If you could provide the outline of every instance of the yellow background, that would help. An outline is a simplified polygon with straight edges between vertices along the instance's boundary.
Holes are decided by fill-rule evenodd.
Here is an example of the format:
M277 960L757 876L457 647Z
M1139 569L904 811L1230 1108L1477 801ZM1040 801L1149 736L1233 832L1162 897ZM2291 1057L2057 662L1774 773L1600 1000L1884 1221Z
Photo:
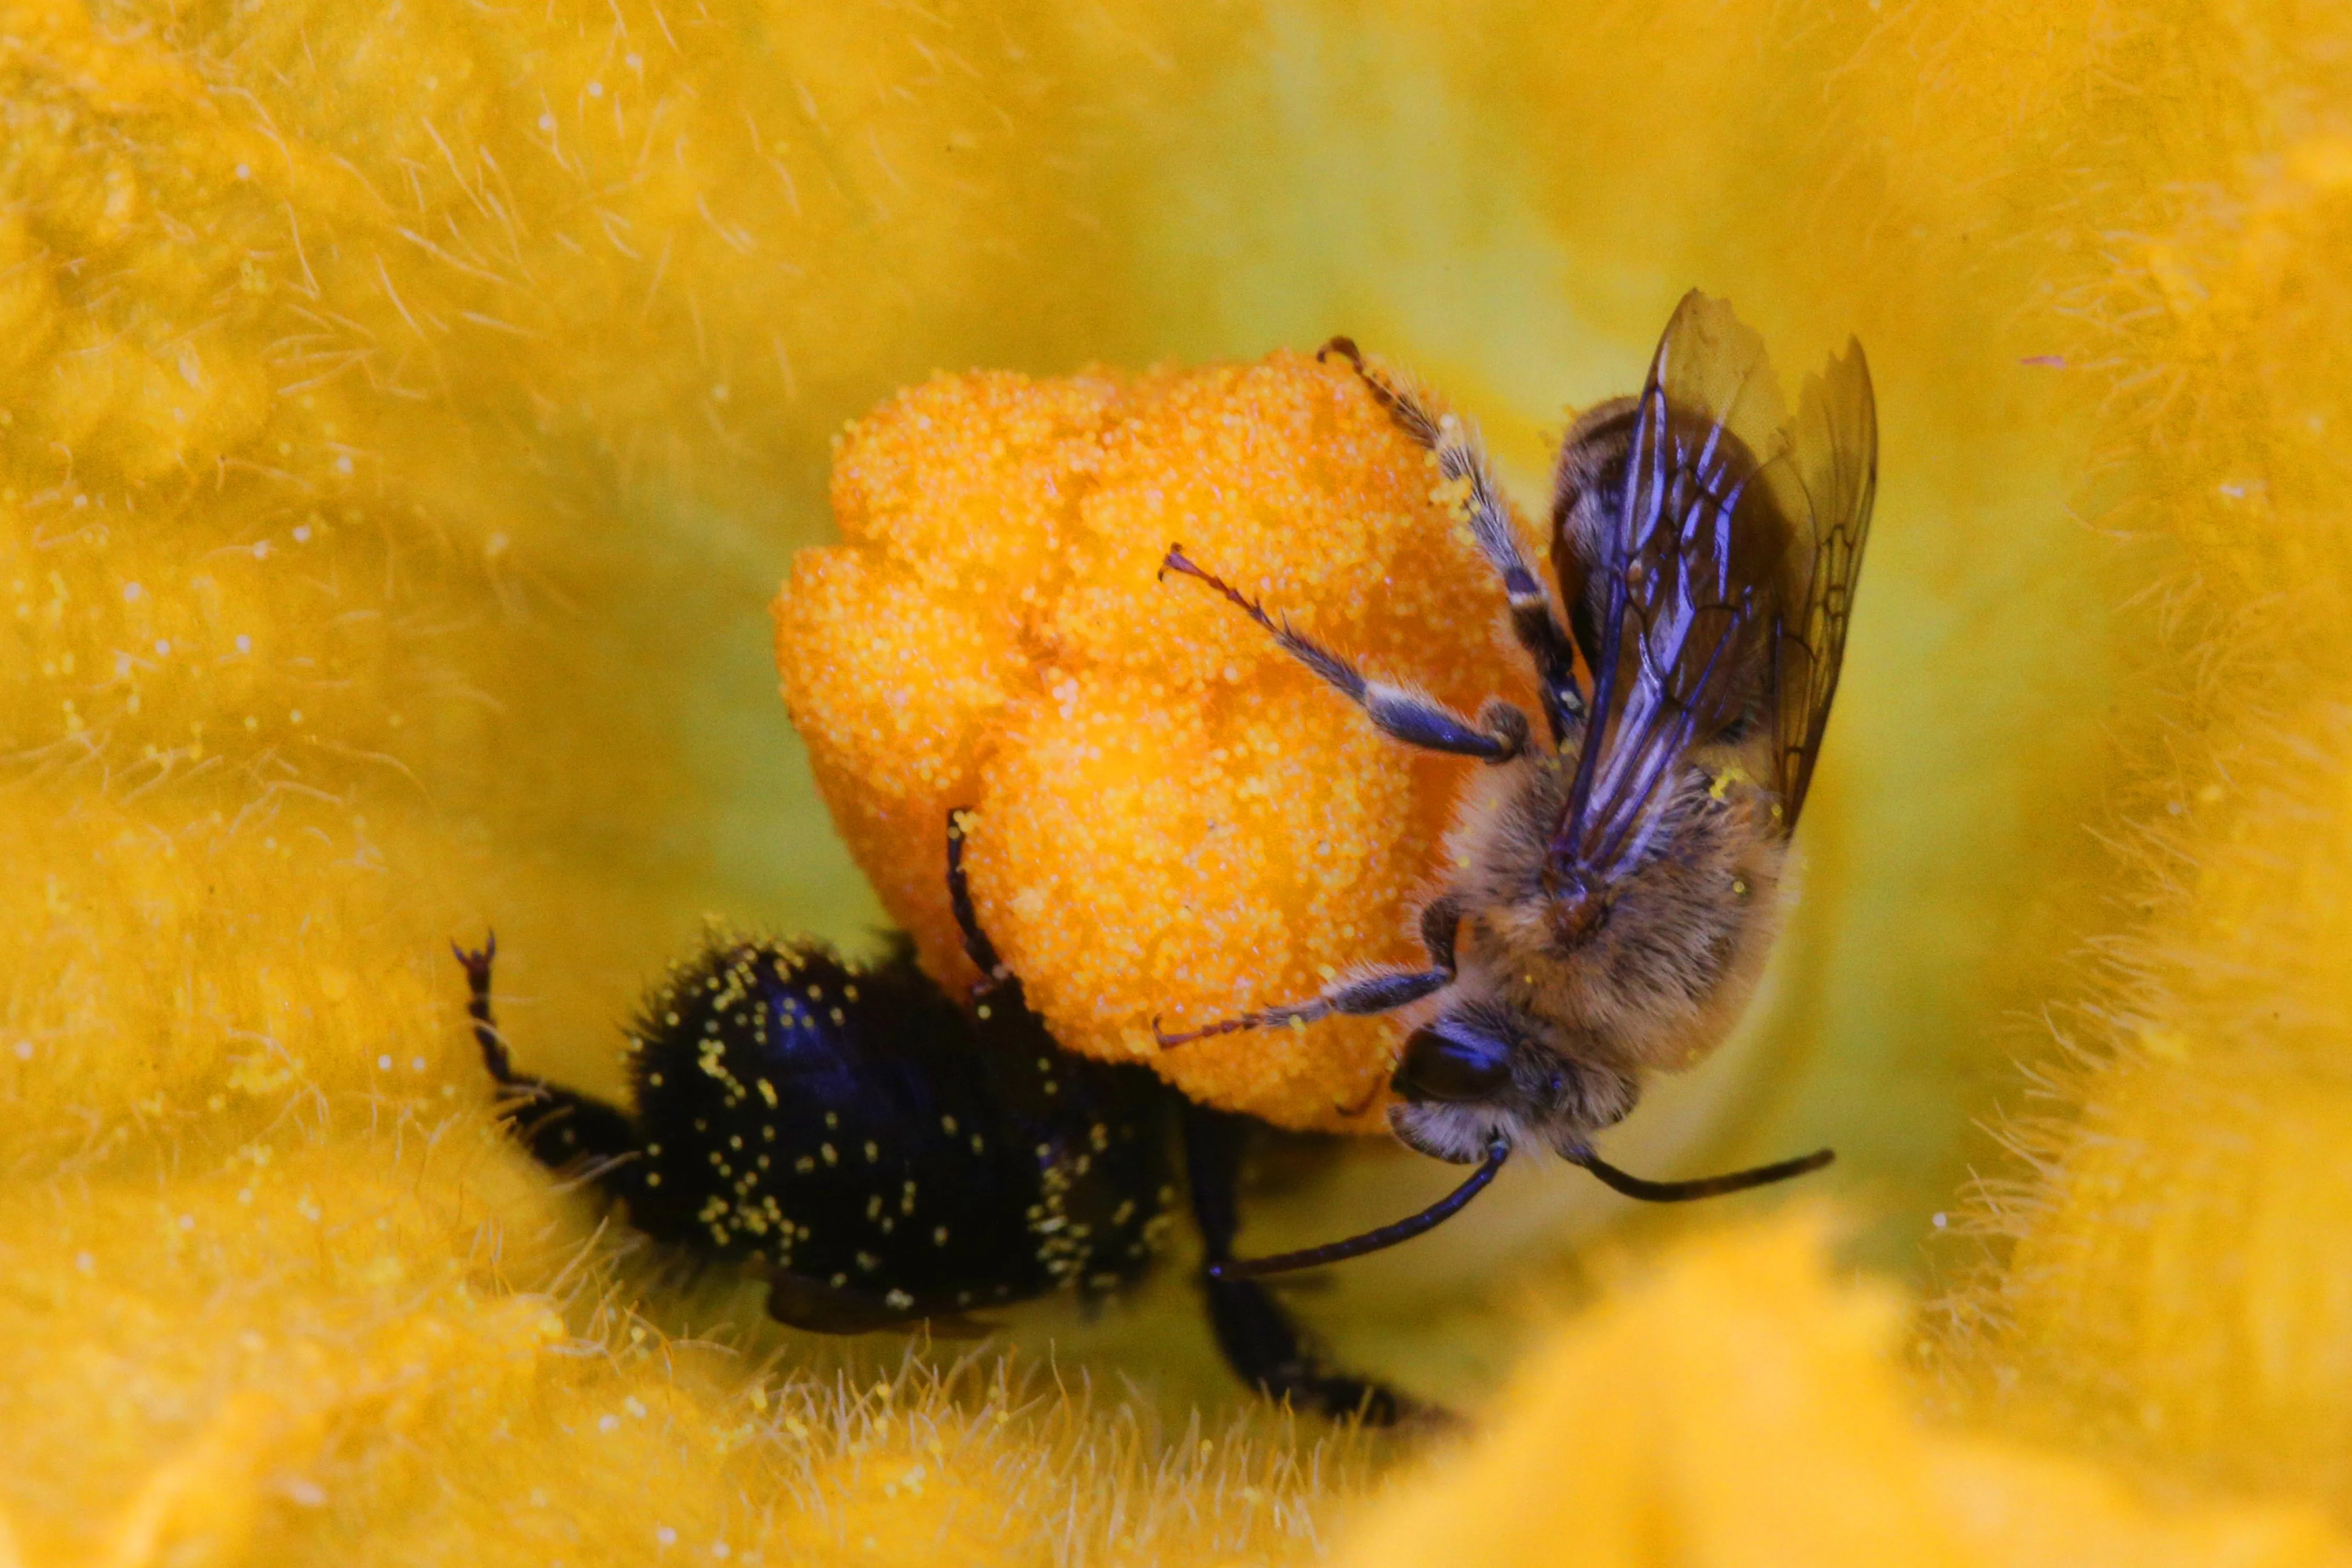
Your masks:
M1046 1311L1028 1341L1145 1389L1025 1406L903 1390L887 1409L788 1379L823 1352L764 1330L743 1292L669 1289L499 1141L460 1019L446 939L498 925L508 1021L529 1066L610 1088L614 1019L706 909L848 938L875 917L812 795L775 696L763 612L794 546L824 538L828 437L887 394L938 370L1245 358L1348 330L1444 384L1531 477L1566 406L1625 388L1673 299L1693 282L1730 296L1796 363L1853 330L1869 345L1884 417L1879 523L1830 751L1804 829L1809 884L1747 1043L1624 1144L1662 1165L1837 1144L1848 1258L1894 1273L1910 1326L1843 1339L1896 1426L1928 1419L2077 1453L2020 1526L2124 1531L2140 1488L2241 1489L2334 1512L2352 1503L2352 1303L2342 1285L2345 970L2344 483L2352 23L2317 5L1785 5L1086 6L107 5L0 7L0 1562L622 1561L716 1545L917 1561L943 1530L1016 1561L1296 1552L1327 1538L1367 1473L1271 1426L1202 1453L1174 1411L1230 1399L1178 1283L1087 1331ZM1617 1211L1519 1172L1459 1227L1301 1304L1348 1351L1416 1386L1476 1399L1541 1317L1610 1286L1577 1264ZM1671 1233L1753 1220L1735 1208L1619 1226L1624 1249L1690 1248L1682 1341L1767 1298L1817 1326L1848 1309L1804 1264L1816 1240L1687 1242ZM1786 1532L1738 1527L1737 1499L1648 1489L1627 1561L1773 1561ZM1396 1208L1431 1175L1369 1148L1342 1179L1300 1165L1270 1244ZM1785 1496L1826 1495L1810 1428L1777 1421ZM1736 1384L1636 1384L1636 1406L1750 1409ZM1944 1450L1863 1441L1915 1500ZM1531 1393L1519 1452L1570 1458ZM2305 1514L2297 1558L2338 1550ZM1553 1529L1497 1549L1560 1556ZM1673 1338L1604 1359L1663 1365Z

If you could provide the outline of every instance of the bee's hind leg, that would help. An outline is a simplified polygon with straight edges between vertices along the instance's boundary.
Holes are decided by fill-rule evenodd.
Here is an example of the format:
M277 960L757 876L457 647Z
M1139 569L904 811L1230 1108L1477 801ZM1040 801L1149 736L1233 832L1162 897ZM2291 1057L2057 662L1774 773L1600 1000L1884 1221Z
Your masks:
M1465 509L1474 538L1506 590L1514 634L1535 666L1541 685L1546 716L1556 744L1581 724L1587 705L1575 675L1573 648L1523 547L1477 431L1465 420L1433 409L1418 390L1367 366L1354 342L1335 336L1317 357L1337 353L1348 360L1371 395L1409 436L1435 455L1444 479L1466 484Z
M1444 1415L1381 1383L1326 1365L1266 1287L1254 1279L1211 1279L1204 1271L1212 1264L1231 1261L1238 1226L1235 1188L1242 1147L1249 1124L1247 1119L1186 1103L1183 1133L1192 1207L1205 1245L1202 1279L1213 1331L1226 1360L1239 1376L1276 1401L1287 1400L1297 1408L1338 1419L1354 1418L1375 1427Z

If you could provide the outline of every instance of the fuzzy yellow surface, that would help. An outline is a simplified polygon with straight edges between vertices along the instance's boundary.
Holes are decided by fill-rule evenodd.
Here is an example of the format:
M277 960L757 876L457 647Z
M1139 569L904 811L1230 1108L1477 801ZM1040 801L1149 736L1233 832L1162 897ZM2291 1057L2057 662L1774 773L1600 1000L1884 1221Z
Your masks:
M2116 974L2074 1022L2077 1057L2055 1069L2076 1119L2020 1125L2015 1137L2037 1167L2032 1179L1994 1187L1981 1203L1985 1226L2013 1243L2004 1269L1987 1272L1955 1301L1972 1329L1960 1367L1985 1384L1979 1397L2041 1426L2090 1430L2102 1446L2231 1484L2323 1497L2340 1511L2352 1502L2352 1295L2327 1237L2346 1223L2352 1100L2343 1067L2343 1027L2352 986L2340 956L2352 934L2345 891L2352 874L2352 742L2341 701L2330 696L2283 713L2177 784L2182 816L2200 819L2156 847L2168 859L2149 895L2160 912L2117 949Z
M1766 1542L1728 1483L1663 1493L1631 1465L1743 1430L1790 1463L1789 1510L1844 1455L1956 1562L2039 1543L2260 1562L2326 1561L2306 1508L2352 1510L2341 1256L2344 775L2345 458L2352 21L2294 0L2116 7L2068 0L1938 8L1666 0L1594 6L660 5L0 3L0 1563L835 1561L1226 1561L1310 1556L1376 1484L1406 1521L1454 1497L1559 1500L1559 1410L1612 1397L1657 1418L1594 1513L1643 1522L1630 1562ZM877 912L832 833L775 700L765 609L797 546L823 542L829 437L935 370L1241 363L1347 331L1442 385L1530 476L1562 408L1625 389L1671 300L1693 282L1733 298L1791 358L1858 331L1886 414L1882 509L1839 714L1805 828L1807 885L1745 1045L1621 1137L1680 1161L1837 1143L1860 1255L1922 1282L1930 1213L1979 1237L1930 1253L1942 1322L1916 1381L1886 1371L1864 1311L1779 1240L1709 1244L1568 1330L1447 1478L1375 1479L1369 1449L1266 1419L1234 1436L1154 1414L1220 1387L1181 1284L1095 1326L1029 1325L1134 1380L1136 1401L1069 1398L1077 1375L873 1383L897 1348L830 1351L761 1326L755 1300L625 1264L625 1237L513 1152L489 1119L445 942L499 926L506 1015L526 1066L609 1089L616 1016L708 908L847 938ZM1541 1260L1619 1215L1528 1172L1456 1226L1301 1304L1359 1361L1470 1403L1531 1335L1509 1292L1564 1289ZM1389 1214L1430 1174L1360 1140L1345 1173L1255 1212L1295 1240ZM1633 1320L1664 1308L1726 1377L1682 1381ZM1494 1542L1497 1560L1574 1560L1568 1525ZM2186 1489L2269 1493L2276 1506L2141 1500ZM2006 1105L2037 1114L2001 1148L1969 1131ZM1790 1400L1756 1405L1748 1378L1780 1365ZM1655 1219L1624 1244L1664 1247L1689 1219ZM1906 1399L1954 1424L1911 1432Z
M1883 1288L1832 1282L1816 1234L1784 1223L1692 1240L1659 1262L1654 1278L1631 1279L1531 1358L1473 1444L1400 1485L1352 1525L1337 1556L1350 1568L1402 1568L1441 1561L1473 1567L1564 1561L1604 1568L1673 1563L1693 1568L1831 1568L1848 1563L2014 1568L2227 1564L2275 1568L2352 1563L2352 1547L2315 1507L2149 1506L2088 1464L2021 1445L1992 1443L1920 1424L1890 1352L1899 1336L1901 1304Z
M2352 98L2326 38L2342 35L2343 18L2292 6L2199 12L2179 34L2134 31L2135 47L2180 50L2177 95L2146 95L2152 127L2203 172L2149 203L2104 288L2081 291L2083 332L2064 351L2103 363L2087 489L2105 515L2168 556L2149 584L2181 659L2160 676L2173 722L2127 776L2134 821L2121 841L2118 907L2097 939L2098 966L2053 1012L2056 1039L2037 1069L2046 1091L2009 1130L2024 1167L1986 1184L1969 1217L1994 1248L1949 1299L1954 1371L1971 1405L2175 1475L2323 1500L2341 1520L2352 1504L2352 1306L2330 1237L2343 1225L2347 1119L2345 1019L2351 1015L2352 797L2347 795L2345 609L2352 604L2352 530L2347 530L2348 298L2337 258L2352 236Z

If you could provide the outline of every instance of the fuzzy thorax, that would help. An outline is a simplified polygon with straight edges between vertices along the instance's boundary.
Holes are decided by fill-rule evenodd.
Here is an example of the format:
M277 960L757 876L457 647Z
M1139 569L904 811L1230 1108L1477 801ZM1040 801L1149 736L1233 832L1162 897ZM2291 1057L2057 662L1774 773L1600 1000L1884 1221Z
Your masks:
M1437 1028L1460 1018L1509 1043L1510 1085L1497 1096L1469 1101L1423 1100L1392 1106L1390 1118L1400 1138L1427 1154L1454 1161L1476 1160L1497 1131L1522 1149L1571 1153L1633 1108L1647 1073L1689 1067L1725 1038L1752 994L1778 923L1788 839L1773 812L1774 795L1755 783L1763 761L1725 747L1695 753L1662 802L1662 821L1644 860L1609 889L1582 931L1566 929L1544 875L1549 837L1563 811L1577 757L1573 743L1553 753L1525 757L1490 770L1475 784L1449 841L1450 892L1463 907L1457 979L1438 999Z

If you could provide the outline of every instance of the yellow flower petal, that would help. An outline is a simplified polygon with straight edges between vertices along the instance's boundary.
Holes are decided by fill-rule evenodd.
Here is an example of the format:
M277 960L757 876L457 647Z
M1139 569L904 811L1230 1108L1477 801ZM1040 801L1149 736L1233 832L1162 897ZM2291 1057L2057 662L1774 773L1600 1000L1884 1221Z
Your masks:
M1352 1568L1446 1562L1475 1568L1571 1561L1599 1568L1883 1564L2153 1568L2157 1564L2319 1565L2352 1563L2352 1545L2311 1509L2150 1504L2093 1468L2053 1454L1923 1426L1887 1354L1898 1317L1883 1289L1832 1283L1816 1228L1783 1222L1687 1241L1531 1356L1473 1442L1416 1480L1402 1480L1351 1531L1339 1559Z
M1475 6L848 11L838 6L89 5L14 0L0 21L0 715L9 768L0 828L0 1562L643 1559L664 1552L929 1560L987 1498L1006 1554L1083 1548L1127 1560L1306 1555L1349 1490L1277 1426L1198 1453L1129 1415L940 1398L778 1385L760 1412L741 1363L667 1338L709 1300L613 1272L593 1221L492 1131L442 943L496 921L526 1062L609 1086L613 1016L708 904L847 933L871 911L800 784L756 645L788 546L814 538L825 437L938 365L1215 361L1347 330L1429 371L1533 474L1559 401L1621 391L1665 301L1703 280L1793 342L1864 335L1889 411L1883 522L1769 1032L1802 1071L1747 1099L1748 1138L1794 1148L1825 1131L1900 1205L1873 1248L1907 1261L1919 1214L1947 1207L2026 1016L2054 995L2116 1018L2084 1071L2029 1064L2063 1095L2013 1232L2021 1264L1951 1301L2000 1329L1955 1357L2055 1443L2092 1438L2158 1473L2294 1489L2343 1507L2333 1023L2343 1012L2331 708L2346 674L2343 23L2310 6L1782 7L1680 0L1574 16ZM2077 1463L1901 1429L1854 1351L1850 1310L1742 1273L1815 1384L1781 1403L1841 1475L1924 1449L1898 1498L1961 1551L2005 1561L2308 1561L2314 1528L2290 1515L2150 1510ZM1701 1388L1625 1411L1632 1433L1742 1431ZM2165 829L2126 906L2084 823ZM1684 1495L1818 1524L1798 1464L1785 1498L1686 1480ZM1127 598L1070 606L1073 644L1172 601L1136 579ZM1014 665L956 660L959 702L1015 713ZM907 798L976 762L908 729ZM2090 936L2158 994L2085 984L2063 959ZM1187 1327L1141 1321L1144 1373L1198 1340L1186 1291ZM1234 1068L1228 1092L1298 1109L1297 1082ZM1017 878L981 855L991 918L1019 923ZM1003 628L975 613L929 633L985 650ZM964 542L974 575L1005 567L985 530ZM1094 681L1071 699L1097 719L1126 699ZM1539 1505L1566 1471L1520 1468Z

